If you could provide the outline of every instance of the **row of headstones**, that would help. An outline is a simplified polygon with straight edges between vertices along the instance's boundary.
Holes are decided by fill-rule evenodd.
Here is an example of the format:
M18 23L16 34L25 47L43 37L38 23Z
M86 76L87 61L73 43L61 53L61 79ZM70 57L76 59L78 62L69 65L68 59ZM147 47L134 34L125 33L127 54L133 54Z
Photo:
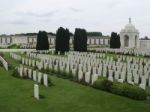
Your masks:
M26 65L34 67L38 65L40 61L34 59L22 57L21 59L21 63L24 65Z
M56 70L60 67L58 67L59 65L55 65L54 69ZM61 70L64 70L66 68L64 67L60 66ZM68 70L69 67L68 66L66 67L68 69L66 71L68 72L70 70ZM47 66L49 65L46 63L43 64ZM51 69L52 67L53 66L49 66ZM47 67L43 67L46 69ZM59 61L58 60L58 62L59 62ZM41 66L42 66L42 65L41 64ZM73 68L73 70L74 70L74 69ZM85 72L86 72L86 71L85 70ZM124 70L124 72L125 72L125 71ZM128 82L129 82L129 81L128 80Z
M19 55L15 53L10 53L10 57L13 59L18 60L16 61L21 61L21 58L23 58Z
M93 73L90 72L92 71L86 72L85 73L85 81L88 83L90 83L90 77L92 81L92 85L93 83L93 82L97 80L98 76L100 76L107 77L107 72L108 72L108 80L113 81L114 79L121 83L123 83L124 82L126 77L125 72L123 72L115 71L114 76L113 74L113 70L109 70L109 72L105 69L102 71L102 69L98 69L98 73L96 72L96 68L93 68ZM127 81L128 83L133 85L135 84L139 84L139 86L143 89L145 89L146 88L147 80L146 76L142 76L140 77L136 74L133 75L133 77L131 73L128 73L127 77ZM79 68L78 72L78 76L79 80L82 80L84 72L83 72L81 68ZM72 74L75 75L77 70L78 69L72 69ZM148 83L150 87L150 78L148 78ZM134 79L134 83L133 81ZM141 79L141 83L140 81Z
M124 61L131 62L132 60L133 64L135 62L136 63L140 63L140 64L148 62L150 65L150 60L145 58L138 57L130 56L120 55L116 55L118 59L119 58L120 58Z
M117 59L120 58L119 60L122 61L120 60L124 61L127 60L125 61L130 61L131 63L131 61L139 63L140 62L141 63L145 62L143 63L149 62L150 65L150 60L146 59L147 58L143 59L145 58L140 58L128 56L120 55L116 55L117 57ZM75 56L85 57L83 58L88 57L90 56L88 55L94 55L89 57L95 58L93 57L101 58L105 58L106 56L105 54L103 53L89 53L83 52L85 53L73 52L72 51L68 53L70 56L77 55ZM112 57L113 56L107 56L107 57L107 58L111 58L111 59L107 59L109 60L113 60L112 59Z
M8 71L8 63L3 59L4 58L0 56L0 61L3 65L3 67L6 68L4 69Z
M24 44L19 47L25 49L26 49L30 48L31 49L32 47L32 49L35 48L36 48L36 44Z
M69 63L66 62L65 65L65 67L60 65L61 66L57 65L59 66L55 65L57 66L53 65L51 64L53 63L50 64L42 62L38 63L40 64L34 65L36 66L40 69L48 69L46 68L51 69L53 69L57 71L59 70L64 71L67 73L73 72L72 73L75 77L76 75L77 70L76 72L75 69L72 69L71 71ZM90 83L89 80L90 82L90 77L87 77L91 75L85 75L85 81L86 83ZM94 82L98 77L98 75L93 75L92 80L91 78L92 82L93 84ZM81 74L79 76L78 74L78 77L80 81L82 78ZM23 61L23 64L27 64L27 65L29 64L27 63L28 61L27 62ZM27 59L21 58L24 60L25 60ZM85 74L87 74L91 73L89 72L87 73ZM34 70L33 73L34 75ZM80 74L81 72L80 70ZM59 64L59 61L58 62Z
M116 57L118 61L118 62L125 61L123 62L127 61L129 64L129 62L136 63L140 63L140 64L144 63L148 65L150 65L150 60L145 58L144 60L144 58L140 58L128 56L120 55L116 55ZM94 55L89 57L96 58L94 57L101 58L107 58L107 60L113 60L113 57L112 56L108 56L106 57L105 53L89 53L91 54L84 52L85 53L73 52L72 51L67 54L71 57L75 55L76 56L85 57L83 58L88 58L90 54L91 55Z
M30 66L31 67L38 67L41 71L43 64L39 61L34 59L28 58L26 56L26 58L14 53L10 53L10 56L11 58L21 62L21 64Z
M92 63L98 63L96 64L101 63L109 64L107 63L111 64L115 64L117 66L124 64L123 62L113 61L110 57L110 61L107 57L106 61L105 59L101 60L103 59L92 59L82 58L84 57L80 58L75 57L77 56L71 56L73 57L68 59L74 61L78 61L80 63L81 62L82 64L82 61L86 61ZM130 66L133 68L141 68L142 70L143 66L145 70L148 69L150 69L150 68L149 64L142 65L135 63L137 64L133 63L127 63L129 67ZM72 58L75 59L77 60L72 60Z
M62 65L60 65L59 64L58 65L56 64L56 65L54 65L54 69L57 70L59 66L60 70L64 71L63 70L66 70L67 72L69 72L69 66L67 65L67 66L63 66L63 64ZM80 69L80 66L83 66L81 64L78 65ZM44 65L47 65L48 66L48 64L47 63L44 63ZM107 68L107 66L109 66L109 65L106 66L106 64L104 68ZM86 72L86 70L83 68L83 71ZM121 72L127 72L125 71L126 69ZM91 69L90 65L88 68L90 68ZM137 73L137 72L133 72L133 73ZM44 68L47 68L47 67L44 67ZM70 67L71 69L74 69ZM96 69L96 67L93 68ZM58 62L60 62L59 60ZM52 68L52 66L50 68ZM102 66L100 66L101 68ZM89 71L91 71L88 69ZM97 72L95 72L93 74ZM98 74L100 74L99 72ZM95 71L95 70L92 70ZM65 67L67 67L65 68ZM101 69L102 70L102 68ZM119 67L119 66L118 66ZM108 67L109 68L109 67ZM76 69L77 69L77 68ZM100 69L99 69L100 70ZM130 72L129 72L130 73Z
M43 62L41 61L36 60L28 58L26 58L22 57L22 59L21 64L26 65L32 67L37 67L40 71L42 68L47 69L47 66L45 64L43 65ZM45 65L45 68L44 66Z
M126 76L129 72L129 74L131 74L130 71L132 70L128 71L128 73L126 75L126 69L125 69L121 72L124 72ZM136 71L138 70L135 71L133 73L137 74L137 72ZM105 64L105 67L103 68L107 68ZM110 65L106 65L108 66L110 66ZM57 68L58 66L55 67ZM61 66L60 68L62 68ZM107 67L109 68L111 67ZM85 70L84 72L86 72ZM138 74L137 76L139 76ZM80 66L80 65L79 64L79 66ZM68 67L67 66L67 68L68 68ZM64 68L63 67L63 69L64 69ZM144 77L144 76L143 75L143 77ZM147 77L147 76L146 75L146 77ZM128 80L128 82L129 82L129 81ZM57 69L56 69L56 70L57 70Z
M54 55L55 51L54 49L51 49L47 50L40 50L33 52L28 51L30 52L26 52L26 56L30 57L31 58L38 58L38 56L36 55L45 54L43 55L50 54Z
M91 75L90 77L91 73L91 67L89 67L90 69L89 69L87 73L87 71L83 71L82 65L81 64L77 65L80 67L78 68L73 68L71 69L70 65L64 66L57 64L59 65L54 65L54 71L55 69L56 71L59 70L64 71L68 73L71 71L74 76L75 76L77 71L79 73L78 76L79 80L82 80L83 76L84 73L85 75L85 80L88 84L90 80ZM102 65L101 68L98 69L98 73L96 72L97 70L96 66L95 68L94 66L92 72L93 76L92 74L93 78L91 79L92 81L92 83L97 79L93 77L99 77L97 76L103 74L102 76L106 77L107 75L107 71L105 68L102 73ZM125 77L126 77L125 71L120 73L121 77L120 75L121 78L119 78L119 73L121 72L117 71L116 72L115 79L118 80L118 81L123 83L125 81ZM131 84L134 84L134 82L132 82L132 75L133 74L129 73L127 78L127 82ZM139 84L140 77L136 74L134 78L135 84ZM142 76L142 83L139 85L143 84L141 85L145 85L144 87L143 87L144 89L146 85L146 78L147 77ZM44 65L47 64L46 66L49 66L49 69L52 69L53 68L50 64L50 66L46 63L44 63ZM107 78L112 81L113 81L113 79L112 75ZM48 67L43 67L46 68Z
M119 62L121 63L117 62L119 64L116 66L121 66L120 69L125 68L125 70L128 69L126 70L133 71L137 71L138 73L138 69L140 74L144 73L148 74L150 70L150 67L149 66L145 66L143 71L143 66L138 67L138 64L132 64L128 63L127 67L123 67L123 63ZM113 67L113 68L117 67L113 64L116 62L110 61L106 60L108 61L105 63L106 65L110 64L108 65ZM44 65L41 63L40 65L39 62L37 62L37 65L41 66L39 67L41 70L42 66L45 66L43 65L47 66L44 64ZM71 60L72 64L73 62L75 63L79 63L81 62L76 62L78 61L74 62L74 61L75 60ZM61 57L57 57L58 60L59 58L63 60L64 60L64 58L62 59ZM97 65L93 65L96 66L98 66L98 63L102 63L97 61L98 62ZM51 60L53 60L53 59L54 56L50 57L52 58ZM47 59L49 58L45 59L45 56L44 58L45 60L49 60ZM74 59L76 59L76 57L71 58ZM81 60L85 60L83 57ZM91 63L94 62L92 59ZM52 63L50 62L50 64L54 64ZM103 62L105 61L103 60L102 60ZM114 62L112 63L110 63L110 62ZM41 57L43 57L42 55ZM67 59L66 61L68 61ZM27 60L26 62L28 62ZM109 62L108 64L107 62L108 62ZM23 62L22 64L24 64ZM45 68L47 68L46 66ZM30 61L29 62L30 64ZM34 64L34 61L33 62Z
M125 73L126 72L122 72L110 70L108 72L108 80L113 81L113 80L117 80L117 81L122 83L126 81L128 83L134 85L139 85L139 87L143 88L141 89L146 89L147 83L149 87L150 85L150 77L144 76L146 75L140 76L137 74L133 74L129 72L128 72L126 76ZM103 71L103 75L107 76L106 75L106 73L107 72Z
M135 60L134 59L133 63L128 63L126 64L132 65L137 67L141 67L142 69L143 65L139 66L141 63L134 63ZM148 63L144 65L146 67L144 68L150 69L150 65L149 67L150 63L150 60L143 59L145 60L145 64L147 61ZM112 61L112 58L109 59L108 57L106 60L108 62L114 62L116 61ZM100 60L96 59L98 60L94 60L97 62L98 61L103 61L103 63L105 63L104 59L102 60L98 59ZM77 57L79 57L75 55L71 57L75 58ZM120 64L118 63L123 63L125 62L115 62L117 63ZM86 60L83 58L81 58L81 60ZM93 58L92 61L94 61Z
M148 65L144 65L143 67L143 65L128 63L128 64L120 62L110 61L112 60L108 61L110 60L101 60L99 59L98 61L98 59L94 61L92 58L92 61L90 63L95 63L96 65L94 66L98 66L99 63L107 64L108 66L108 64L112 66L114 66L116 63L116 66L123 66L123 64L127 66L126 68L130 68L131 67L133 69L137 69L138 71L138 69L143 71L143 68L145 72L149 71L148 72L150 71L150 66ZM74 62L75 59L76 63L82 63L83 60L83 63L85 59L83 58L81 58L81 62L78 61L80 60L75 57L77 56L73 56L72 60L73 58L72 62ZM89 64L89 61L91 60L86 60Z
M38 60L37 62L33 59L27 58L22 57L22 56L15 53L10 53L10 57L15 60L18 61L19 61L23 64L26 65L24 64L34 67L37 65L35 64L38 64Z
M24 67L19 67L18 70L20 77L23 77L24 74L26 76L30 79L32 79L33 76L33 80L36 81L38 81L39 84L41 79L41 74L40 72L36 73L38 72L36 71L31 72L33 71L31 69L23 68ZM91 81L93 82L90 82L90 72L87 72L85 75L85 82L88 83L92 83L92 84L97 80L98 76L99 75L93 75ZM82 74L83 72L81 74L81 72L80 70L78 77L79 81L83 79L83 76L82 78L83 74ZM66 73L69 73L70 72L69 67L66 71ZM73 75L74 73L74 77L76 75L76 71L74 71ZM59 69L55 67L55 70L57 70ZM26 63L23 64L27 64L25 61L22 61ZM21 58L24 60L25 60L27 59ZM33 73L33 75L32 77L31 74ZM52 66L49 67L52 68ZM45 70L47 68L46 66Z
M109 67L111 68L114 67L112 68L116 68L116 66L120 66L120 69L125 68L125 70L128 69L126 70L133 71L137 71L138 73L138 69L140 74L144 73L148 74L150 70L150 67L149 66L145 66L143 69L143 66L140 66L139 68L138 64L134 65L136 64L129 64L124 67L123 68L123 63L118 64L120 63L118 62L117 61L118 65L115 66L114 63L116 62L111 63L107 59L107 61L105 64L109 66L107 67L111 66L113 67ZM54 56L50 57L49 59L51 58L51 60L59 59L60 58L60 60L56 60L57 64L58 62L59 61L63 60L64 62L64 59L60 57L59 57L55 58L57 57L53 58ZM84 64L84 63L76 61L74 61L76 58L77 57L73 57L72 60L69 61L71 63L80 63ZM93 66L98 66L99 63L102 63L97 61L95 65ZM92 59L91 63L95 62L93 60ZM47 60L48 60L48 59L49 58L45 59L45 56L44 59ZM54 64L50 62L49 62L50 64ZM84 58L80 59L83 60L84 60ZM90 64L91 67L93 64ZM103 60L102 60L103 62L105 61ZM67 61L69 60L65 60ZM45 61L47 62L49 61ZM89 62L88 60L87 62ZM108 62L109 62L108 64L107 62ZM103 66L102 64L101 66ZM41 65L42 67L42 64Z
M26 74L30 79L31 77L31 70L30 68L27 72L27 68L22 69L24 68L22 67L20 67L19 70L20 72L19 73L22 78L23 74L24 73L28 73ZM87 72L85 75L85 81L86 83L90 83L90 72ZM81 70L78 75L78 79L81 80L83 79L83 73ZM92 83L94 83L94 80L95 82L98 77L98 74L97 76L96 74L92 76ZM35 76L36 78L35 74L37 74L35 72L37 71L33 71L33 80L36 81ZM27 59L21 58L25 61L23 61L24 64L28 64L27 60L26 62L25 60ZM72 72L73 70L74 77L76 74L76 70L75 72L73 68ZM69 72L71 70L67 69L66 72ZM58 66L57 69L55 66L55 70L58 70ZM39 76L40 74L39 72L38 74L38 78L39 77L41 76ZM45 69L48 67L44 67ZM38 79L38 83L39 82L39 78ZM52 66L49 67L52 68Z
M144 75L140 76L136 73L132 75L132 73L128 72L127 75L125 71L116 71L108 69L106 69L107 67L102 69L102 67L100 68L99 66L98 70L96 67L93 67L92 69L89 73L91 72L91 74L95 74L105 77L107 77L108 74L108 80L113 81L114 79L117 80L117 81L122 83L126 81L126 79L128 83L134 85L134 84L138 84L142 85L143 89L145 89L147 82L147 80L150 87L150 78L148 76ZM78 69L83 72L83 69L81 68ZM140 82L141 79L141 84ZM134 79L134 83L133 81Z
M94 50L98 52L109 52L123 54L128 54L133 55L133 54L137 56L141 55L144 56L146 56L144 55L150 56L150 50L136 49L127 49L123 48L117 49L103 48L89 48L90 50Z
M103 73L101 69L101 72L100 70L98 74L93 72L91 75L91 71L87 72L84 73L80 67L77 71L77 69L71 69L70 70L68 66L66 69L62 69L63 71L65 70L65 72L69 73L70 71L71 70L72 73L75 78L77 73L77 76L79 81L83 80L84 77L84 81L89 84L93 84L98 78L98 76L100 76L107 77L107 70L106 72L104 68L104 70ZM139 88L140 87L143 89L147 88L146 87L146 82L147 80L145 76L140 77L137 75L132 76L131 72L130 74L127 75L127 81L128 83L133 85L135 84L139 84ZM113 78L113 71L111 70L109 70L108 74L108 80L112 81L115 80L116 80L121 83L125 82L125 79L126 77L124 72L121 72L120 75L118 71L115 72L115 76ZM53 68L57 71L58 69L59 71L59 67L57 66ZM150 85L150 77L149 79L149 87ZM134 83L133 81L134 79ZM140 81L141 79L141 83ZM101 75L102 74L104 75Z
M137 74L134 74L133 77L131 73L130 72L127 76L127 81L128 83L133 85L135 84L139 84L139 88L140 87L143 89L147 88L146 87L147 81L148 81L149 87L150 85L150 78L148 78L148 80L146 78L146 76L139 77ZM85 75L85 80L88 84L90 81L90 77L92 77L92 83L97 80L98 76L100 76L107 77L107 71L105 68L102 72L102 69L100 69L99 68L98 73L94 72L93 71L92 76L90 72L86 72ZM126 76L124 72L115 71L113 76L113 71L111 70L109 70L108 74L108 80L113 81L113 80L117 80L118 82L123 83L125 80ZM83 78L83 72L81 68L78 72L79 81L80 80ZM74 74L76 73L76 69L72 69L72 73ZM97 68L93 68L95 69ZM97 70L93 70L95 71ZM141 79L141 83L140 81Z
M21 66L17 68L19 75L21 78L25 77L37 82L41 84L43 80L43 84L47 87L48 87L48 75L46 74L44 74L38 71L26 68L26 67Z

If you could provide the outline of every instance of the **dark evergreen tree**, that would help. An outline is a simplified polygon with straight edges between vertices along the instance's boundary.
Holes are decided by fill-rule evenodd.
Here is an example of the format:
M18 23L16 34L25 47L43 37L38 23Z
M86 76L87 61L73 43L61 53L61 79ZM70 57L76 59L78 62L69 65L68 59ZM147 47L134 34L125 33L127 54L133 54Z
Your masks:
M38 35L37 36L37 41L36 50L49 50L49 44L47 32L43 31L39 31Z
M87 33L85 29L81 29L77 28L75 29L74 40L74 49L75 51L79 51L83 52L87 51Z
M115 47L120 48L121 47L120 36L118 33L117 38L117 46Z
M87 36L101 36L99 37L103 36L101 32L87 32Z
M57 30L56 35L55 48L56 52L61 51L59 52L63 53L70 50L69 39L70 41L70 33L68 29L65 29L61 27Z
M110 44L110 48L116 49L114 48L120 48L121 44L120 39L120 35L116 34L118 33L112 32L111 35Z

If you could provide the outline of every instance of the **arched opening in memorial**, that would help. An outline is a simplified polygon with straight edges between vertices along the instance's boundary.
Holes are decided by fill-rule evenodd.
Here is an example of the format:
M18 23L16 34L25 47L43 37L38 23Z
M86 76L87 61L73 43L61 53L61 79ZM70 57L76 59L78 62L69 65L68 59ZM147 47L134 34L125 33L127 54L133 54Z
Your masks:
M127 47L129 46L129 36L127 35L125 35L124 40L124 46Z

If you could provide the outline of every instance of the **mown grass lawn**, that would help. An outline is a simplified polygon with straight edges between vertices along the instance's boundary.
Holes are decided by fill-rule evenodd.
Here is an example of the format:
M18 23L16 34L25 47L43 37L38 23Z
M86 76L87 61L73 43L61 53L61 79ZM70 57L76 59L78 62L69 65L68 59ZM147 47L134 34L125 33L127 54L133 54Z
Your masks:
M11 76L12 71L7 72L2 68L0 66L0 112L149 112L150 110L150 101L149 99L145 101L137 101L127 98L115 95L91 88L91 87L84 86L71 81L55 77L56 76L49 76L53 82L54 86L46 88L44 86L40 86L40 94L46 98L41 99L38 101L33 98L33 86L36 82L29 80L18 79L16 78ZM7 59L12 63L17 64L16 62L11 60L12 59ZM6 55L6 58L8 58L8 55Z

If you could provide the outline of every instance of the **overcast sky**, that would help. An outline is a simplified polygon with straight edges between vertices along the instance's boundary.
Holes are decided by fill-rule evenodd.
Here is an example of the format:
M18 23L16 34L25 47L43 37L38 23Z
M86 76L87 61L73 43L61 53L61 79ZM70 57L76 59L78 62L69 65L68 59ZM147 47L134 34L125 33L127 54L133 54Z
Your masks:
M54 32L58 29L57 28L61 26L69 28L72 32L74 32L74 28L78 27L80 28L84 28L88 31L100 31L104 34L109 36L112 31L115 31L119 33L122 28L128 23L128 18L130 17L132 18L132 22L135 26L140 32L141 37L145 36L146 35L150 37L150 0L0 0L0 34L10 34L19 33L32 32L36 32L40 30L45 30L49 32L51 31Z

